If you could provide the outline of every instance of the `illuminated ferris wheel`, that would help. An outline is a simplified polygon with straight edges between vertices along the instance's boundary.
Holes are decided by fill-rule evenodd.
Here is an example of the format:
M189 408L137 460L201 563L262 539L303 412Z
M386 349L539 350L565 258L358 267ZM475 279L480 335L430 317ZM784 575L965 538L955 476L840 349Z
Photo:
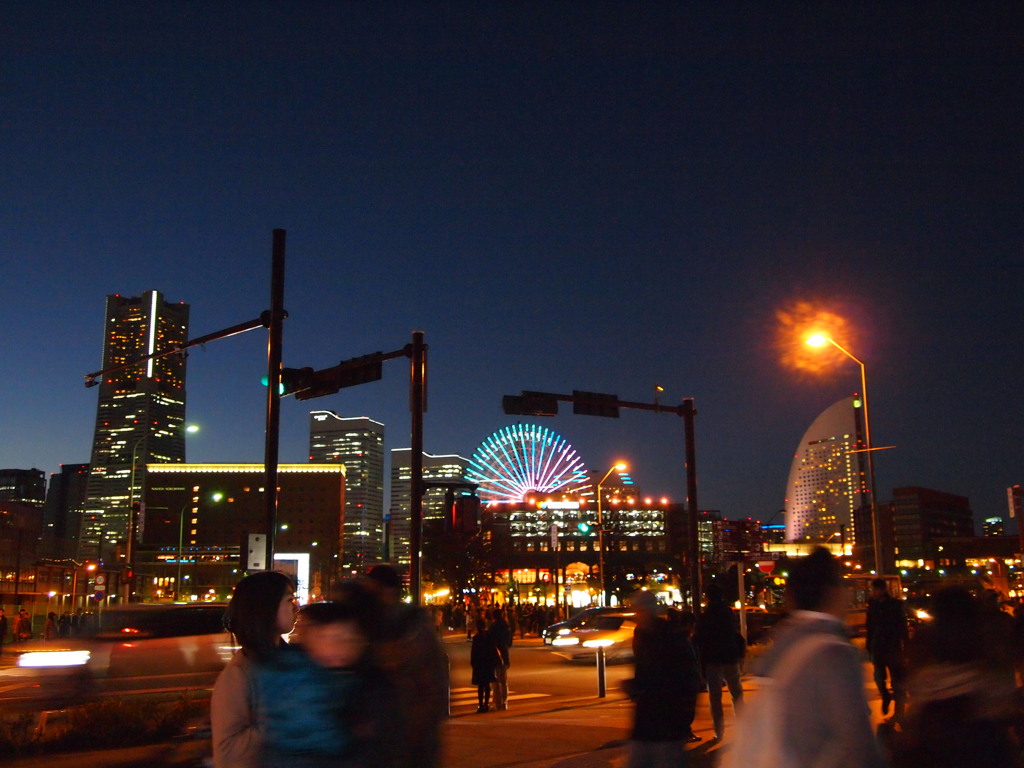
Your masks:
M481 501L519 502L531 491L543 493L561 492L585 495L592 492L587 469L573 447L562 437L548 428L529 424L515 424L496 431L481 443L472 456L467 474L467 481L478 484L478 495Z

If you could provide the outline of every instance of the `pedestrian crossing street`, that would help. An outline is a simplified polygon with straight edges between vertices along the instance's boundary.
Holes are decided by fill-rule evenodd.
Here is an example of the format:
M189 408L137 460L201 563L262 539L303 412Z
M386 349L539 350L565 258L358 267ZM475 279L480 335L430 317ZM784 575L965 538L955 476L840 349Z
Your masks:
M470 687L452 688L450 691L450 706L452 711L463 708L471 708L475 710L477 706L477 690L475 686ZM523 701L531 699L544 698L550 697L550 694L538 693L528 693L518 694L510 689L508 698L510 706L517 701Z

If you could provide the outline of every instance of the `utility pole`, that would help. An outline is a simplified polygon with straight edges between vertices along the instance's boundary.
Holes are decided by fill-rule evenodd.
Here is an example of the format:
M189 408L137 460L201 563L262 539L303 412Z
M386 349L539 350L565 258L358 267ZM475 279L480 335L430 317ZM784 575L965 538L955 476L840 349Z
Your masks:
M685 398L680 405L675 407L661 405L657 398L654 403L646 403L620 400L617 395L574 390L572 395L533 391L523 391L518 395L507 395L503 397L503 411L509 415L557 416L559 402L571 402L575 414L619 418L619 409L633 409L675 414L683 419L685 448L684 474L686 479L689 544L687 554L693 611L698 610L702 586L699 539L694 418L696 414L693 398Z
M265 503L266 549L264 562L267 570L273 570L278 498L277 488L278 476L280 418L280 393L283 329L283 322L287 314L284 309L285 249L286 232L282 229L273 229L271 299L268 317L268 335L267 392L265 446Z
M415 331L409 348L410 364L410 396L411 426L410 489L411 493L410 516L410 593L413 605L421 605L421 593L422 565L421 559L422 545L422 505L425 488L423 478L423 415L426 410L426 348L423 331Z

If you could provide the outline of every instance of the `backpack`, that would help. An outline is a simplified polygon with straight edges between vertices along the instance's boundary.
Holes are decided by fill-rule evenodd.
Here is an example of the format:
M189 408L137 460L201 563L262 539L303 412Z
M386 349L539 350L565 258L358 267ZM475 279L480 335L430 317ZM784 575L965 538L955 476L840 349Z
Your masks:
M748 703L744 701L745 705L737 717L734 740L720 763L720 768L788 768L796 763L783 739L783 725L785 721L784 703L780 691L807 663L820 648L827 645L847 643L838 637L821 633L813 633L796 641L777 664L775 674L771 677L758 677L759 693Z

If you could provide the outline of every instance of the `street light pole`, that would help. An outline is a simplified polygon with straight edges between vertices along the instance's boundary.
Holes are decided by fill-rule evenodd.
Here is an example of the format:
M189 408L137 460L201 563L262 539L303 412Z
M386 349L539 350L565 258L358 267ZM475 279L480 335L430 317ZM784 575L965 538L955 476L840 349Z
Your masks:
M139 446L146 440L149 435L147 426L147 432L137 439L133 445L128 504L128 526L125 550L125 569L131 572L134 553L134 539L136 535L137 515L135 508L135 479ZM122 599L126 603L130 601L133 576L123 580L121 586L123 595ZM139 495L144 498L144 493Z
M602 510L602 488L604 483L613 472L626 469L626 464L620 462L612 466L606 473L597 486L597 511L598 533L599 561L600 593L600 606L605 607L608 603L606 591L605 566L604 526Z
M183 542L183 525L185 512L189 504L187 503L181 507L179 515L179 530L177 560L177 575L175 585L175 597L176 601L180 602L182 593L181 585L182 573Z
M882 562L880 550L877 513L875 479L873 456L873 448L870 429L868 391L867 388L866 365L849 351L830 337L822 334L817 334L807 339L807 343L813 346L822 346L827 343L832 345L850 359L857 363L860 369L862 397L863 402L865 450L867 454L869 481L869 495L872 530L874 569L877 576L882 574Z

